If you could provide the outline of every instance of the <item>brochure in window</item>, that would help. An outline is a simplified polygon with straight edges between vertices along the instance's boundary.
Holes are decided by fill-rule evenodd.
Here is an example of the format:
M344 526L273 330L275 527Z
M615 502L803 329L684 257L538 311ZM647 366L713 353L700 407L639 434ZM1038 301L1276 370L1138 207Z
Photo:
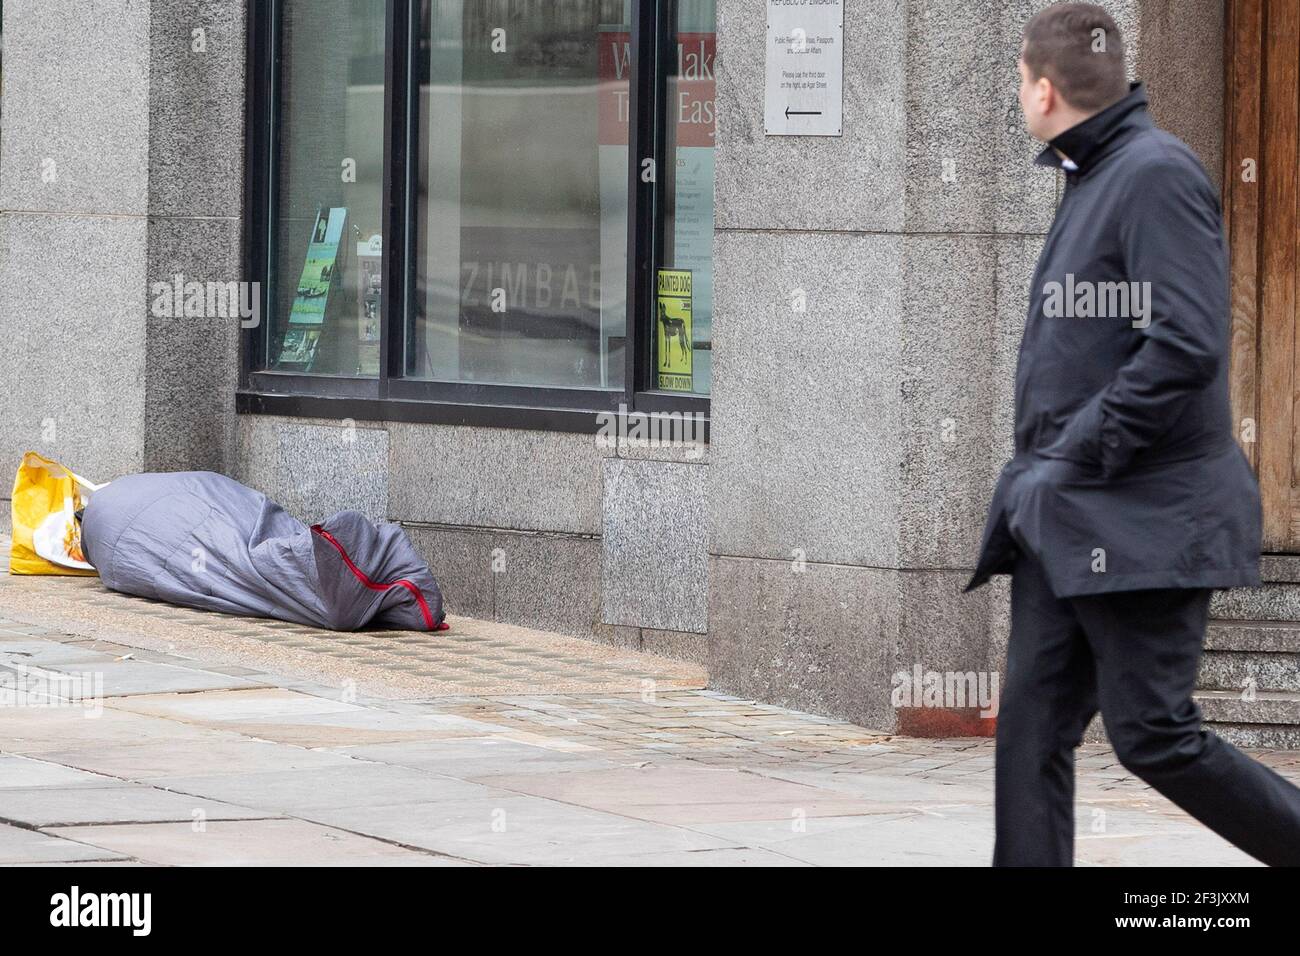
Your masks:
M317 214L303 269L290 312L289 327L285 333L278 363L279 367L296 366L309 372L316 355L338 263L340 245L347 216L346 207L322 208Z
M303 370L310 371L315 358L320 336L320 327L291 326L286 332L283 342L279 362L280 366L302 366Z

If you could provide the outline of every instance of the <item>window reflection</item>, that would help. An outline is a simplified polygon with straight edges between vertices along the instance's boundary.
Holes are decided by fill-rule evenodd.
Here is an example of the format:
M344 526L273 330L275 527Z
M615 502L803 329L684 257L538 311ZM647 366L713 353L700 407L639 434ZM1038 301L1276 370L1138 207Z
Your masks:
M444 381L606 389L623 387L625 330L630 2L626 0L494 0L473 4L450 0L425 3L419 92L420 138L417 231L417 315L407 342L407 375Z

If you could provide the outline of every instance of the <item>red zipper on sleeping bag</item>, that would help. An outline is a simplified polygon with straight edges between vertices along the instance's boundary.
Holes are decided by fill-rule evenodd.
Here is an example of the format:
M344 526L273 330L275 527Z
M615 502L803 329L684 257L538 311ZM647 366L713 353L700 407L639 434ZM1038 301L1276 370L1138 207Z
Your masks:
M409 590L417 602L428 630L432 630L436 627L424 597L418 587L409 580L401 579L385 584L375 583L357 567L341 544L329 533L320 526L311 526L311 531L328 541L338 552L355 577L366 587L372 590L385 591L395 586L402 586Z

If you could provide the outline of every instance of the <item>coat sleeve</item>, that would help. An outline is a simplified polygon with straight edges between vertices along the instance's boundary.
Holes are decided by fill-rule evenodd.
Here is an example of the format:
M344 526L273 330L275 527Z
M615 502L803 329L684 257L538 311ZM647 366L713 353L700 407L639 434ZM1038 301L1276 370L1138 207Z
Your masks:
M1139 345L1110 383L1082 407L1064 429L1057 446L1097 462L1107 478L1123 471L1137 453L1157 442L1176 422L1192 396L1215 380L1227 346L1227 264L1218 203L1204 174L1193 161L1172 154L1169 158L1146 164L1132 178L1119 229L1120 250L1128 282L1139 284L1144 309L1134 311L1128 332L1139 337Z

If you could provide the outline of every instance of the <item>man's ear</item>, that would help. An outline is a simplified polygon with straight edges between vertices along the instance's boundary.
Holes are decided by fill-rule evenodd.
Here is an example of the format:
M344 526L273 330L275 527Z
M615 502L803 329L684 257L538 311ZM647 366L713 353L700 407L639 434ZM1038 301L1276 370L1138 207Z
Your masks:
M1050 115L1059 105L1059 94L1049 78L1045 75L1038 78L1035 84L1035 92L1039 99L1042 115Z

